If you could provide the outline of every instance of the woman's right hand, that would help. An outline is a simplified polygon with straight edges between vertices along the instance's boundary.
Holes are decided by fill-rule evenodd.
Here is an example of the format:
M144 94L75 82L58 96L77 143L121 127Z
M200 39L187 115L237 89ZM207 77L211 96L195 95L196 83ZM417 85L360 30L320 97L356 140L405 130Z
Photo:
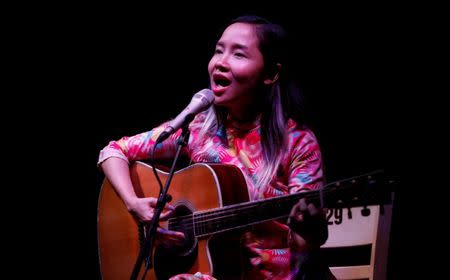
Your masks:
M157 199L153 197L147 197L143 198L136 198L131 201L127 204L128 211L141 221L145 223L150 223L153 218L155 212L155 208L157 203ZM166 203L165 207L163 211L160 216L161 221L167 220L168 217L173 214L174 207L167 203Z
M144 198L137 198L133 200L127 204L128 211L138 219L148 225L152 220L155 213L155 208L157 204L157 199L153 197L148 197ZM157 232L157 238L159 242L166 246L180 245L184 240L184 233L175 231L168 230L160 227L158 227ZM160 216L160 221L164 221L168 219L172 214L173 216L174 207L167 202Z
M148 225L152 220L155 212L155 208L157 203L157 199L153 197L147 197L141 198L136 196L130 175L128 162L118 157L110 157L101 163L101 167L108 179L119 194L119 195L124 202L129 212L133 215L140 221L144 222ZM184 240L184 234L181 232L176 232L160 228L158 228L158 241L162 241L164 243L177 244ZM173 213L174 207L169 204L166 204L164 209L161 214L160 219L162 221L167 220Z

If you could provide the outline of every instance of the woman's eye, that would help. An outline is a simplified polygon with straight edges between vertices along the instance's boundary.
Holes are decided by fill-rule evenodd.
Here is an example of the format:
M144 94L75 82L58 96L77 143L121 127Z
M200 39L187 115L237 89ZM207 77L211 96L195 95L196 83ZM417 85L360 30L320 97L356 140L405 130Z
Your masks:
M245 57L246 56L242 53L235 53L235 56L241 58Z

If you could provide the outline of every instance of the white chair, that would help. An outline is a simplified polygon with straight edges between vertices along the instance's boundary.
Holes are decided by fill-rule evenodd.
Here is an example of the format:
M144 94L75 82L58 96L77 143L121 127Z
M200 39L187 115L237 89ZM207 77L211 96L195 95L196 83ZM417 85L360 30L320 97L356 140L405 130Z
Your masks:
M380 215L380 206L367 206L370 211L370 216L363 216L361 212L362 207L351 208L351 219L349 219L348 213L348 209L329 209L328 215L329 227L329 237L326 243L322 247L322 251L326 257L334 256L338 258L341 264L336 264L336 261L329 259L331 272L335 275L337 279L360 279L381 280L386 279L387 261L392 212L392 204L383 205L384 213ZM357 257L356 263L354 260L347 263L343 260ZM357 263L362 260L365 263ZM333 251L333 255L329 253ZM365 255L365 257L360 256Z

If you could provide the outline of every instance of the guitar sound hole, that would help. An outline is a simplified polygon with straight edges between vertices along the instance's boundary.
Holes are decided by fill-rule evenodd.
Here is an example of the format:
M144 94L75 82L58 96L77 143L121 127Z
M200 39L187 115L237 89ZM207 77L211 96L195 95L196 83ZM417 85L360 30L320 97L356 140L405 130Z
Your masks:
M198 242L194 235L192 219L192 212L186 205L176 205L174 215L170 220L168 229L174 231L179 231L184 233L185 239L181 245L173 246L158 245L155 250L154 260L155 264L155 272L158 279L167 279L174 275L180 274L189 271L197 259L198 249Z
M185 236L185 240L181 246L175 246L171 249L179 255L185 256L191 254L197 245L197 240L194 235L192 211L187 206L183 204L184 205L179 205L175 207L175 211L174 216L171 220L170 224L168 228L170 230L183 232Z

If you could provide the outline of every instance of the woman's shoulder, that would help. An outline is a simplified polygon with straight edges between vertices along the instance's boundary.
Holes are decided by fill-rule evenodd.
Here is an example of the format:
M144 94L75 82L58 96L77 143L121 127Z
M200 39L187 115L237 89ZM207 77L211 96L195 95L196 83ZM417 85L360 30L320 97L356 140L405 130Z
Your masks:
M298 123L292 119L289 119L287 123L287 130L289 134L310 134L314 135L313 131L307 126L308 125Z
M318 144L318 140L315 134L312 129L311 129L306 125L302 124L298 124L298 123L291 119L289 119L287 127L288 135L290 141L293 145L297 145L301 143L305 144L309 144L314 143Z

